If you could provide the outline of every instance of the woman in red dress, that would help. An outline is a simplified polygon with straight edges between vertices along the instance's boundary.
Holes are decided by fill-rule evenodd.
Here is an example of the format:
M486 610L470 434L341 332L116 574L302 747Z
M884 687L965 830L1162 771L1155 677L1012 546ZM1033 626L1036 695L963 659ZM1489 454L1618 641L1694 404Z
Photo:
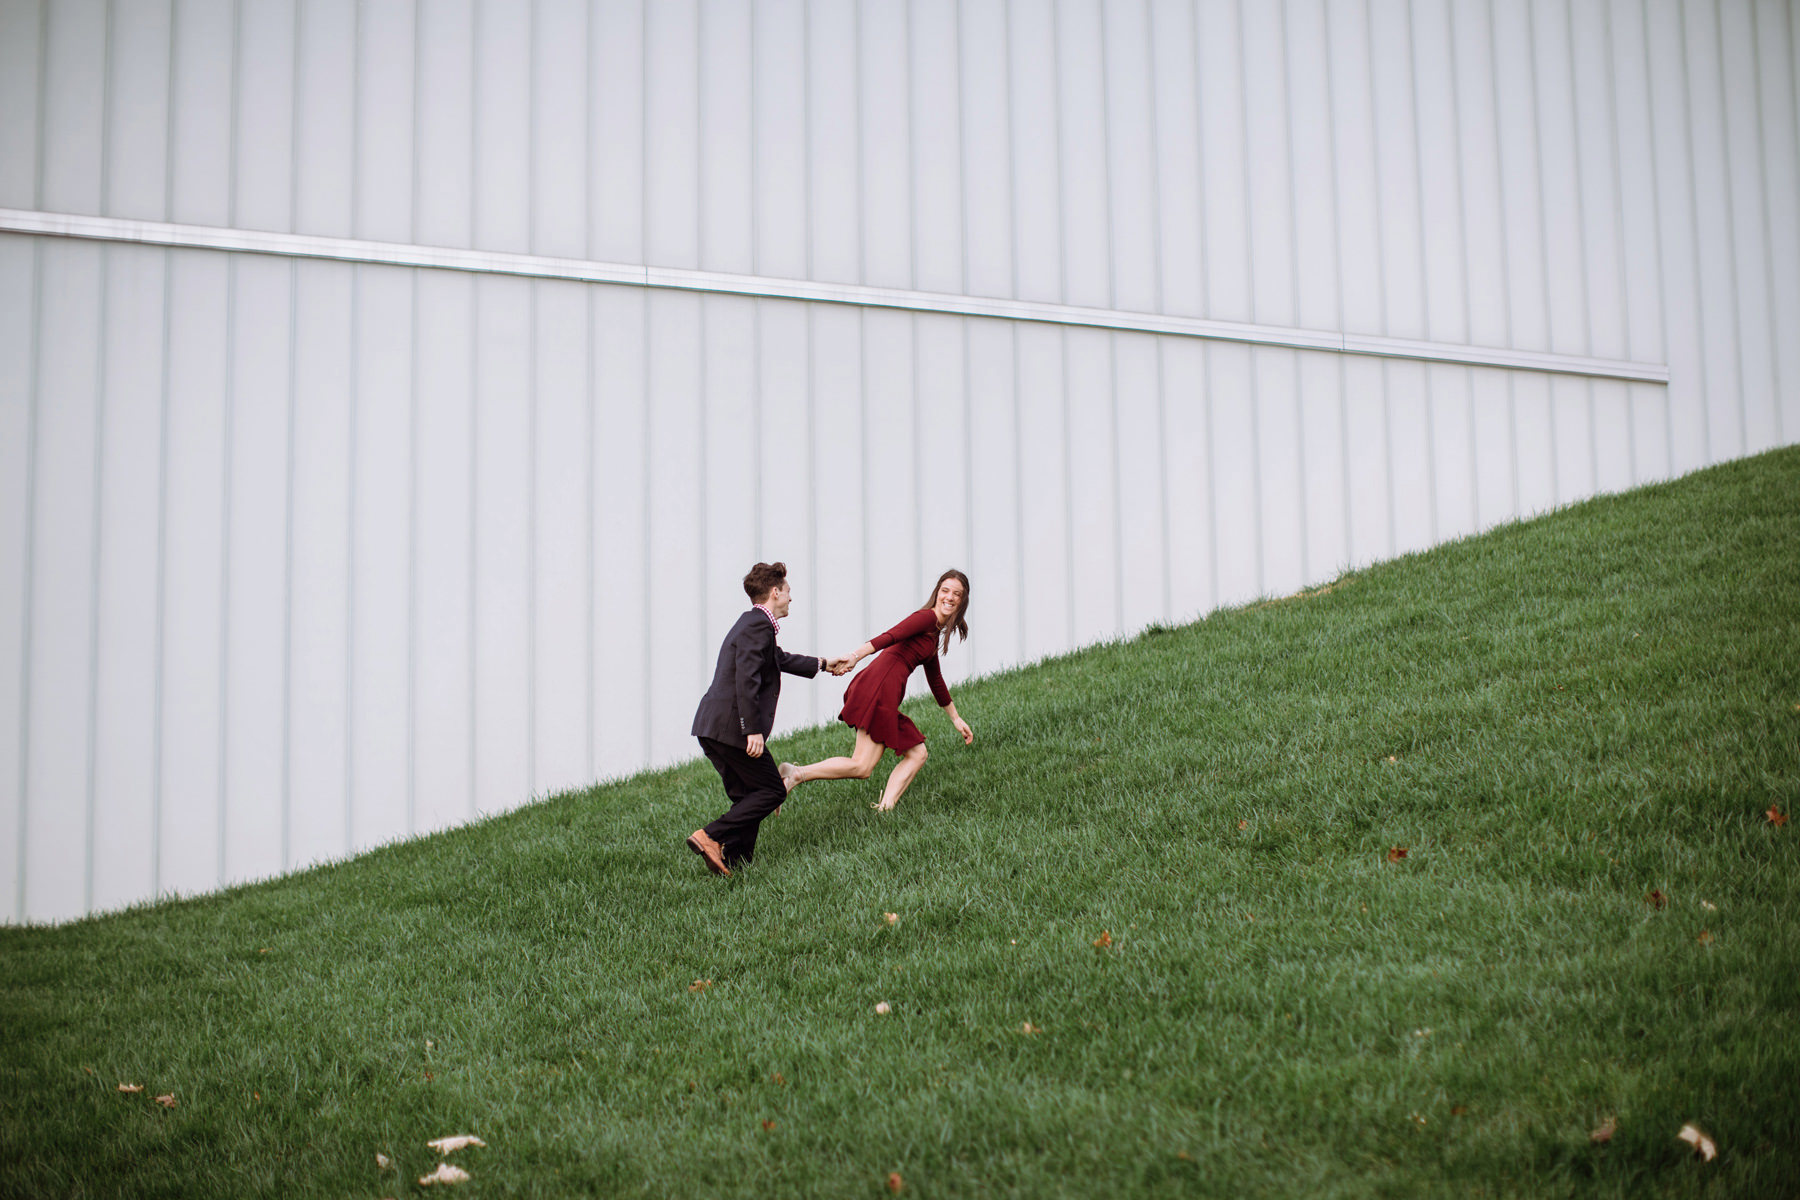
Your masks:
M891 773L877 810L892 810L928 759L925 740L915 725L899 708L911 671L922 664L933 695L968 745L973 741L973 731L958 714L939 667L939 654L947 649L952 630L966 640L969 579L959 570L948 570L940 577L931 602L886 632L873 637L846 658L846 671L862 659L881 652L871 668L854 678L846 693L840 719L857 730L854 753L802 766L784 762L779 768L789 792L801 783L819 779L868 779L886 747L901 758Z

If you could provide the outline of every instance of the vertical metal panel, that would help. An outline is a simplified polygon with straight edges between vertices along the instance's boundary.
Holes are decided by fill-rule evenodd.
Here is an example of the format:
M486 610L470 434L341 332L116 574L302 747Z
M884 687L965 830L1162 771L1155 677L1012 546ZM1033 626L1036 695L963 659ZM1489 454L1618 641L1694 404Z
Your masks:
M296 2L243 5L238 33L240 72L244 84L238 88L235 144L232 157L237 226L248 229L286 231L293 229L295 96L295 56Z
M1369 76L1374 66L1364 52L1368 39L1366 14L1348 3L1332 4L1328 10L1330 97L1336 158L1333 198L1337 214L1337 256L1340 284L1339 327L1352 332L1383 333L1380 248L1374 118Z
M1146 33L1155 85L1154 106L1159 254L1158 276L1164 312L1193 316L1202 315L1202 263L1200 203L1199 116L1196 104L1194 18L1193 7L1183 0L1151 0Z
M1288 4L1285 26L1285 71L1290 97L1286 137L1290 152L1293 227L1290 259L1294 265L1297 323L1306 328L1338 328L1338 273L1335 262L1338 239L1334 223L1334 157L1330 61L1326 6L1319 0Z
M811 2L807 6L805 34L808 56L806 67L809 142L807 211L810 278L843 282L857 282L860 264L858 194L856 43L852 8L848 5Z
M1800 98L1794 80L1799 63L1794 56L1793 29L1796 15L1792 6L1769 0L1758 0L1755 9L1755 38L1765 178L1762 190L1764 233L1769 256L1765 275L1769 293L1766 303L1774 331L1771 371L1775 379L1777 438L1785 442L1800 435L1800 338L1792 335L1800 326Z
M1699 255L1696 233L1691 144L1680 12L1674 5L1653 5L1644 0L1647 93L1644 98L1652 117L1650 142L1653 147L1659 219L1659 257L1662 268L1662 307L1666 338L1665 356L1671 370L1668 404L1672 473L1688 470L1709 461L1698 291Z
M1015 3L1009 6L1010 40L1007 73L1011 86L1007 111L1011 119L1013 282L1018 298L1057 301L1063 299L1063 262L1059 138L1056 7Z
M283 664L285 598L289 585L286 560L288 398L290 266L282 261L245 257L235 262L237 274L228 403L231 407L227 517L224 710L228 715L223 777L227 879L262 878L280 871L286 677Z
M740 584L743 573L760 558L756 514L761 486L781 488L785 473L773 463L765 467L755 450L759 431L754 409L756 361L756 301L735 297L702 297L700 302L705 309L701 349L704 382L699 423L692 432L692 449L703 454L702 556L705 572L700 581L704 602L700 615L704 641L716 642L749 602ZM794 644L789 625L784 624L782 642L791 650Z
M908 73L908 7L877 0L855 0L857 40L854 66L860 123L854 135L861 173L861 238L864 268L861 282L879 286L913 287L912 141L910 79Z
M960 6L960 52L961 58L959 131L962 143L963 212L966 274L961 286L973 295L1004 296L1012 294L1014 237L1012 163L1013 89L1007 0L965 0Z
M1726 86L1722 73L1715 3L1710 0L1689 0L1681 5L1681 52L1686 94L1686 114L1692 157L1689 168L1697 257L1699 326L1702 334L1707 460L1742 452L1746 444L1736 277L1737 255L1731 204L1726 118L1723 108Z
M598 479L594 553L597 600L595 615L596 755L604 775L622 774L651 759L645 698L648 694L650 657L644 637L652 609L662 598L661 584L644 570L649 561L647 496L648 446L646 294L633 290L599 287L594 294L592 338L596 368L594 454Z
M353 180L356 163L356 11L353 0L309 0L298 4L298 60L296 69L295 206L293 221L298 232L328 236L353 236ZM176 73L185 71L181 46L177 47ZM177 17L178 32L185 20L185 2ZM179 96L172 101L178 111L187 102ZM171 220L189 219L176 214Z
M413 200L416 225L410 238L424 245L467 247L472 245L473 151L474 42L476 13L473 0L438 0L418 5L415 27L417 58L413 73L417 100L412 148L417 162L418 179Z
M1117 399L1114 437L1117 475L1115 536L1118 540L1118 590L1122 599L1116 625L1120 633L1133 634L1170 616L1167 578L1166 481L1157 338L1142 335L1110 334L1113 345L1113 386Z
M1166 481L1169 558L1168 565L1169 617L1183 621L1210 609L1214 603L1214 530L1217 514L1212 499L1212 476L1208 438L1208 399L1205 388L1205 346L1190 340L1162 339L1158 346L1161 356L1164 421L1160 457Z
M905 580L903 596L915 603L923 602L931 583L944 570L955 566L971 576L971 591L975 585L971 553L970 472L983 470L992 456L970 442L963 320L921 314L914 317L917 357L913 369L918 404L913 423L914 450L917 460L917 574ZM953 682L967 676L981 657L977 645L960 646L943 663L947 678ZM983 597L997 581L998 568L982 564Z
M588 503L590 458L587 336L590 330L586 289L576 284L537 280L537 319L534 334L536 409L534 472L534 704L534 790L541 793L577 787L589 778L588 739L593 719L588 710L587 656L591 624L589 596L591 540L584 512Z
M912 594L923 595L920 574L919 525L926 519L930 501L918 493L916 466L924 438L915 404L916 400L912 315L869 311L862 322L864 341L862 361L864 430L860 451L865 502L864 537L860 554L865 559L871 614L877 622L893 622L883 614L892 609L903 615L918 604Z
M1108 153L1105 175L1109 183L1107 243L1113 288L1112 305L1129 311L1150 312L1159 309L1159 272L1156 161L1159 130L1156 123L1154 61L1149 49L1147 3L1109 3L1102 6L1103 109L1107 122L1103 140Z
M813 306L810 310L811 411L816 495L816 600L826 632L838 627L833 622L845 620L854 631L836 652L851 648L888 625L874 626L884 609L871 605L865 584L864 555L869 552L862 447L869 443L862 398L864 373L861 323L856 312L831 306Z
M1118 426L1115 419L1112 332L1072 329L1063 334L1066 345L1066 422L1056 428L1066 440L1067 475L1063 486L1070 516L1070 581L1072 585L1071 629L1077 644L1087 644L1117 635L1121 628L1118 595L1120 579L1118 490Z
M230 0L181 0L175 10L173 28L173 68L170 79L170 220L184 223L230 225L231 165L231 134L234 100L234 7Z
M442 828L466 818L472 809L467 749L478 736L469 719L473 682L467 650L473 618L469 585L474 482L469 469L473 452L473 387L468 354L444 352L469 340L476 279L431 272L419 273L416 315L417 338L426 351L418 355L414 386L417 398L413 451L414 504L413 692L415 703L412 772L415 797L414 826L419 832Z
M1756 80L1758 61L1750 2L1718 2L1714 8L1729 207L1728 224L1733 254L1734 320L1743 426L1741 452L1752 453L1773 447L1779 436L1779 411L1773 366L1770 290L1765 277L1770 260L1763 213L1769 191L1765 165L1766 154Z
M356 196L355 228L357 237L391 241L408 241L412 235L416 43L413 0L359 0L357 127ZM520 129L517 134L529 142L529 134Z
M1097 0L1058 0L1052 9L1046 5L1045 20L1054 20L1058 153L1063 281L1060 297L1062 302L1099 307L1111 307L1113 265L1109 240L1110 182L1108 178L1105 69L1102 19Z
M967 49L959 40L957 0L920 0L909 7L910 19L906 43L910 52L908 83L912 156L910 179L913 197L913 248L917 274L910 285L923 290L955 294L963 291L967 232L963 214L965 191L964 166L968 156L960 126L966 107L959 64Z
M1244 93L1244 134L1247 158L1240 184L1246 191L1252 319L1291 326L1297 317L1294 289L1293 186L1289 174L1289 81L1287 76L1285 37L1279 4L1240 5L1241 74Z
M221 713L219 706L221 605L224 546L222 540L226 448L226 400L227 261L222 255L176 255L172 261L169 367L162 698L162 770L161 887L185 893L218 886Z
M645 262L644 220L645 102L643 6L597 0L591 16L594 39L590 68L594 75L593 160L590 176L589 252L604 261Z
M1252 351L1252 394L1256 409L1252 443L1241 450L1254 456L1259 520L1258 593L1286 594L1300 587L1307 578L1305 514L1305 476L1298 454L1305 448L1300 424L1295 351L1256 346Z
M99 384L96 368L101 335L101 247L77 244L45 246L41 262L41 307L30 477L35 485L29 509L27 686L22 726L27 740L21 802L28 810L23 847L24 908L28 914L56 919L78 915L84 906L90 714L95 461Z
M752 61L747 52L753 15L747 7L714 2L701 6L699 65L699 262L705 269L745 273L755 270L755 232L752 225L754 178L753 152L754 146Z
M172 32L172 0L112 5L111 66L108 87L106 190L103 207L109 215L152 220L164 220L165 174L170 124L168 119L170 43ZM6 176L9 151L0 139L0 180ZM27 111L12 105L0 94L0 110L11 112ZM0 29L0 49L7 46L9 34ZM0 182L0 203L7 203L5 185ZM8 74L7 66L0 62L0 79Z
M1019 447L1020 547L1022 570L1022 654L1027 659L1042 657L1069 643L1074 618L1071 608L1071 584L1076 569L1070 553L1068 490L1070 444L1066 438L1068 393L1063 371L1062 330L1025 325L1017 328L1014 370L1018 389L1014 431Z
M706 578L703 527L705 496L702 486L704 454L701 381L700 298L675 293L652 293L647 337L648 363L646 397L649 409L647 479L648 540L654 569L645 582L654 590L645 635L657 655L646 689L651 726L651 763L666 763L691 756L694 744L688 732L695 702L709 680L716 635L705 629L702 602Z
M96 214L102 211L103 136L106 101L107 49L106 3L102 0L61 0L46 6L47 28L44 33L42 140L42 179L38 207L61 212Z
M1217 603L1224 605L1240 603L1260 594L1261 511L1254 447L1254 412L1250 401L1254 368L1252 348L1238 344L1218 343L1207 346L1206 384L1210 417L1210 473L1214 480L1213 499L1217 515L1215 548Z
M41 96L44 81L42 53L47 24L42 0L9 0L0 6L0 110L10 114L9 119L0 123L0 206L34 208L39 198L40 149L45 133Z
M152 875L155 675L155 596L157 575L158 447L161 434L160 374L164 255L151 249L116 247L107 253L106 391L100 437L99 572L95 581L97 685L95 690L94 839L91 906L104 909L137 901L154 894Z
M1203 239L1205 249L1206 317L1222 320L1252 320L1249 248L1249 216L1242 182L1248 170L1238 10L1230 0L1199 0L1197 31L1200 89Z
M807 83L804 33L806 0L769 0L753 5L753 108L756 120L753 136L755 239L753 270L777 276L802 277L806 270L807 214L806 139L807 119Z
M578 259L587 255L589 201L586 190L591 169L588 159L589 133L589 13L587 0L535 0L531 113L531 187L533 253Z
M476 57L473 118L474 152L474 244L480 247L516 252L531 252L531 59L532 55L531 6L505 0L478 0L473 50Z
M698 267L698 55L698 14L693 0L671 0L648 4L645 16L645 122L648 132L644 147L645 189L646 260L659 266Z
M531 394L531 283L508 279L481 279L474 304L478 338L475 413L474 553L475 725L479 731L475 769L475 798L478 812L504 811L530 795L530 624Z
M1350 551L1347 539L1345 430L1343 426L1342 363L1331 356L1295 353L1298 418L1305 473L1299 482L1304 510L1306 582L1332 576L1349 562Z
M351 634L353 653L350 704L354 735L350 801L355 845L377 844L405 833L408 786L409 596L411 461L410 399L411 395L413 300L410 272L395 268L357 267L356 344L352 454L352 591Z
M971 656L986 671L1025 659L1023 614L1025 602L1024 555L1020 501L1020 443L1015 418L1014 329L999 321L967 322L966 365L969 441L972 457L980 447L1001 447L999 452L979 458L968 481L971 510L969 565L972 592L979 589L979 601L971 596ZM974 626L978 601L980 626Z

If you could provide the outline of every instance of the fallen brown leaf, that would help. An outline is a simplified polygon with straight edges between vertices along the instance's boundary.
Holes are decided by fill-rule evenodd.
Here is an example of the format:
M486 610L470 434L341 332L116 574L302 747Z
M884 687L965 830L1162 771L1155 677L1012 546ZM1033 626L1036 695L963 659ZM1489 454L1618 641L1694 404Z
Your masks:
M471 1135L455 1135L441 1138L430 1141L426 1144L441 1155L447 1155L461 1149L471 1146L486 1148L486 1143L478 1137Z
M83 1069L86 1074L92 1077L95 1073L94 1070L90 1067L84 1066Z
M1646 901L1655 909L1661 910L1667 905L1667 897L1658 889L1654 889L1646 895Z
M143 1091L143 1085L139 1084L132 1084L120 1083L116 1089L122 1093L139 1093Z
M1034 1025L1028 1021L1022 1024L1020 1033L1028 1035L1034 1035L1042 1032L1041 1028Z
M1788 821L1788 814L1782 812L1778 806L1772 805L1765 814L1768 821L1776 827L1784 826Z
M1387 851L1386 860L1391 863L1396 863L1406 858L1409 852L1407 847L1403 846L1393 846Z
M898 914L893 912L884 912L883 917L886 924L893 925L897 923L898 919Z
M1094 940L1093 944L1096 948L1105 949L1112 945L1113 940L1108 930L1103 930L1100 936Z
M433 1073L427 1070L424 1074L424 1079L428 1082L433 1081L435 1077Z
M1247 819L1240 819L1237 825L1237 827L1240 831L1246 829L1248 825Z
M784 1077L781 1073L777 1072L772 1074L771 1079L777 1086L785 1086L786 1082Z
M1393 755L1389 755L1386 759L1387 762L1392 763L1396 763L1398 760L1397 756Z
M1590 1132L1590 1142L1594 1144L1604 1144L1611 1141L1617 1128L1615 1116L1608 1116L1601 1125Z
M776 1127L776 1122L769 1119L763 1119L762 1124L763 1132L772 1132Z
M378 1152L375 1156L379 1170L386 1171L391 1167L391 1160L384 1154Z
M155 1102L167 1109L173 1109L177 1107L177 1100L173 1093L158 1094L155 1098Z
M897 1194L904 1188L904 1182L902 1176L897 1172L890 1172L886 1181L889 1192Z
M418 1181L419 1185L426 1186L437 1184L458 1184L471 1178L468 1172L452 1164L441 1162L432 1174L421 1177Z
M1458 1117L1466 1114L1468 1110L1466 1105L1454 1105L1450 1111L1452 1116Z
M880 1001L875 1007L875 1011L877 1015L888 1015L892 1011L891 1006L887 1001Z
M1709 945L1714 940L1709 930L1703 929L1697 937L1697 941L1703 945Z
M1716 1144L1692 1123L1683 1125L1678 1134L1679 1138L1694 1147L1695 1152L1706 1161L1711 1161L1717 1154Z
M692 982L688 987L689 993L700 992L707 990L713 985L713 980L709 978L707 979L698 979Z

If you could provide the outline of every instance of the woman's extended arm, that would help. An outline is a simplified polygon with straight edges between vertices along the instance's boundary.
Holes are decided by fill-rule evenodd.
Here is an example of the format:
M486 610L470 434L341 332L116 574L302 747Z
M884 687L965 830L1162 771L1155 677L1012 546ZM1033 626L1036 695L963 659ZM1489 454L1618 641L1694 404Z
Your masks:
M926 629L935 627L936 618L930 609L922 609L910 615L891 629L870 639L847 656L846 670L854 667L857 662L876 653L897 641L903 640Z
M954 702L941 706L943 710L949 716L953 724L960 734L966 744L972 744L974 736L971 728L958 714Z

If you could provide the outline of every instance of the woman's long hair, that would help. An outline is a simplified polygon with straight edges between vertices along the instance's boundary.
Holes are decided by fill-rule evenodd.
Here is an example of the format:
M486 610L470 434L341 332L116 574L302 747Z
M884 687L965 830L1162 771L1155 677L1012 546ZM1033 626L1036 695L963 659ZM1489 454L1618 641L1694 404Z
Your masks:
M961 602L952 619L939 630L939 651L940 655L948 652L951 632L955 630L960 640L966 640L969 631L966 617L971 595L968 577L961 570L949 569L942 573L934 586L926 607L934 607L938 591L946 580L955 579L964 587Z

